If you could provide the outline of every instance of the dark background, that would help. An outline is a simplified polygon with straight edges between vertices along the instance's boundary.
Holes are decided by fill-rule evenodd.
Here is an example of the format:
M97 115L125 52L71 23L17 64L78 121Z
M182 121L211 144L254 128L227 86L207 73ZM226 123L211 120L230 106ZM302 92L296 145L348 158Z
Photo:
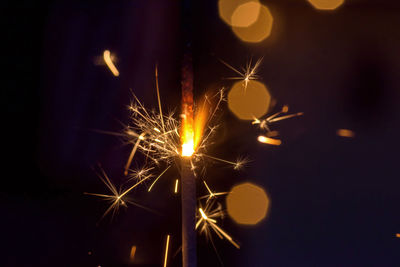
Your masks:
M219 118L222 125L212 154L230 159L244 154L253 160L242 173L214 164L207 179L215 190L222 191L246 180L264 187L272 201L267 220L254 227L243 227L226 218L222 226L243 245L239 251L227 242L214 239L224 266L399 266L400 240L394 236L400 231L400 184L398 170L400 95L400 5L398 1L348 0L335 12L318 12L305 1L265 1L275 19L272 36L258 45L240 42L218 16L217 1L196 1L193 8L193 49L196 95L232 83L222 78L234 75L216 59L221 58L235 66L243 66L249 58L265 57L259 74L277 102L276 109L287 103L293 111L305 111L305 116L278 124L284 143L279 148L262 145L255 140L259 132L248 123L237 120L225 107ZM133 195L135 201L159 211L159 215L134 207L123 210L113 219L99 220L107 205L95 198L86 196L82 192L107 192L92 169L100 163L116 184L123 184L121 171L130 150L116 137L94 133L91 128L119 132L128 119L127 106L131 97L130 88L149 107L156 107L154 65L159 62L161 96L165 107L178 109L180 100L180 70L182 37L180 23L180 2L167 0L125 1L3 1L1 8L3 76L1 89L2 145L0 266L129 266L130 246L137 245L136 266L161 265L166 234L171 234L171 256L179 247L179 197L172 195L172 186L177 174L172 171L158 183L151 194L139 189ZM96 59L106 48L117 54L120 77L113 77L106 67L95 65ZM209 242L199 236L199 266L219 266L218 260ZM338 128L352 129L357 136L350 140L335 135ZM180 266L179 253L169 264Z

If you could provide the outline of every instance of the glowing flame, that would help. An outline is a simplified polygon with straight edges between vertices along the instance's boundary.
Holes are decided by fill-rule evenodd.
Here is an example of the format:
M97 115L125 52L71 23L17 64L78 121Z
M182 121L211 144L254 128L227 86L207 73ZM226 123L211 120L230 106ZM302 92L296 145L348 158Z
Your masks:
M181 155L184 157L188 157L192 156L195 151L194 142L193 116L188 116L188 114L187 113L182 115L182 130L181 135L182 151ZM192 111L192 107L191 107L186 109L186 111L189 109ZM190 113L193 114L193 112Z
M208 111L210 106L207 97L204 97L201 102L202 102L201 106L196 112L194 119L190 119L187 114L182 114L182 131L181 135L182 147L182 151L181 156L189 157L193 155L200 144L202 140L204 129L208 119ZM193 107L185 109L193 111Z
M194 151L194 145L193 138L191 141L189 138L189 140L182 144L182 156L187 157L189 157L193 155Z

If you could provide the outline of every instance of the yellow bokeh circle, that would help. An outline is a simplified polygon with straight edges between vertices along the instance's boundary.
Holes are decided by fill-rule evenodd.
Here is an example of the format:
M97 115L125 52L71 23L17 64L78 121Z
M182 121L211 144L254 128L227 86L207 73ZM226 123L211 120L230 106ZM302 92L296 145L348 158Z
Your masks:
M270 202L268 197L264 189L258 186L251 183L243 183L232 188L226 199L227 206L227 210L230 217L236 222L240 224L250 225L254 225L258 223L265 218L268 212Z
M258 4L260 0L219 0L218 3L218 9L220 18L227 24L231 26L235 25L237 22L236 26L246 27L246 24L248 24L247 26L253 23L257 20L258 15L258 11L257 10L257 14L252 13L252 15L248 14L247 18L241 18L244 20L240 20L239 17L235 18L236 22L232 22L232 17L236 9L241 6L245 4L250 3ZM255 7L257 6L252 6ZM251 6L250 9L251 11Z
M256 43L260 42L270 36L272 30L273 22L273 18L271 13L269 9L264 5L259 4L259 11L258 16L256 21L250 25L246 27L241 27L232 25L232 29L236 36L243 41L247 42ZM251 10L255 10L249 5L254 5L254 3L248 3L238 7L233 14L231 18L238 17L242 17L246 15L235 14L238 12L243 12Z
M253 120L261 117L267 113L270 105L271 100L271 96L269 92L264 84L258 81L250 80L247 84L243 81L236 82L231 89L228 94L228 106L231 111L240 119L245 120Z
M255 23L258 19L260 12L261 4L257 2L248 2L237 7L232 15L231 20L231 25L237 27L248 27Z
M321 10L333 10L337 8L343 4L344 2L344 0L308 0L309 3L315 8Z

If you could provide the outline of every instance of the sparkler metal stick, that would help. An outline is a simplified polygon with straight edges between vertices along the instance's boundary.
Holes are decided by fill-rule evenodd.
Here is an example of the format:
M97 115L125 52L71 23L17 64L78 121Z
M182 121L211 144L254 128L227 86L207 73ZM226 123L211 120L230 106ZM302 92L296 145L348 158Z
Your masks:
M181 196L182 218L182 267L197 267L197 248L195 224L196 224L196 181L192 168L191 157L194 152L194 121L193 80L193 71L191 49L192 41L191 34L191 15L191 0L183 0L182 13L182 18L183 48L182 75L181 85L182 91L182 117L181 140L182 144L181 161Z
M184 267L193 267L197 265L196 238L195 223L196 225L196 182L193 171L192 172L191 167L190 158L182 158L181 164L181 189L182 223L182 259Z

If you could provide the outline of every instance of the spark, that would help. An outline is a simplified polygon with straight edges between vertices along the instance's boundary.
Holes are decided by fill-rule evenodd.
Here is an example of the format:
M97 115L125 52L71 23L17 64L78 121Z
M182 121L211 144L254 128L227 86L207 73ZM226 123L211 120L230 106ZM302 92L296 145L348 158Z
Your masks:
M203 182L206 188L209 193L209 194L199 198L200 199L207 198L207 202L212 199L216 197L221 195L225 195L229 193L227 192L214 192L209 188L208 184L204 181Z
M171 166L170 164L161 174L157 177L151 185L148 190L148 192L150 192L152 188L158 180Z
M107 209L102 216L101 219L105 217L108 213L112 211L112 217L114 217L115 213L119 210L120 206L128 207L126 203L129 203L142 208L153 211L139 204L129 200L123 198L127 193L140 184L151 177L149 177L140 181L129 188L125 191L117 190L116 186L112 183L105 171L100 167L101 174L97 174L100 179L106 186L110 190L112 194L106 194L92 193L84 192L85 195L90 195L99 197L111 203Z
M258 136L257 140L262 143L273 145L279 146L280 144L281 146L281 140L277 139L270 138L265 136L260 136L262 135Z
M119 76L119 72L115 66L112 60L110 51L109 50L105 50L103 53L103 57L104 61L110 70L113 74L113 75L117 77Z
M128 107L132 113L131 118L131 125L127 126L125 130L125 137L128 142L133 144L136 146L136 150L140 151L145 157L153 161L157 166L160 160L170 164L179 156L180 138L178 133L179 123L174 117L173 112L164 116L154 111L148 111L138 99L134 96L134 102ZM129 167L132 160L129 160L125 168ZM127 133L138 133L142 133L139 135L135 134L133 135Z
M260 78L257 74L258 69L263 59L262 57L258 59L254 65L252 65L252 59L250 59L244 68L243 66L241 71L235 68L231 65L224 61L220 59L221 64L222 63L229 68L239 75L240 76L232 77L231 77L227 79L239 80L243 80L244 88L246 91L249 82L252 80L257 80Z
M140 180L145 179L155 176L149 171L151 171L155 168L153 167L141 167L143 168L132 170L130 170L130 179L128 180L133 180L131 179L138 181L142 181Z
M399 238L400 238L400 233L396 233L396 237Z
M159 88L158 75L158 67L156 64L155 71L156 88L157 93L158 107L159 105L160 118L162 126L163 131L165 131L164 124L164 122L162 112L162 108L161 104ZM159 132L158 128L155 127L154 129Z
M248 160L245 158L238 158L235 162L226 160L224 159L219 158L205 154L201 154L201 156L202 156L212 159L216 161L218 161L232 165L233 165L235 170L239 170L243 168L246 163L248 163Z
M224 238L228 241L234 246L239 249L240 247L237 242L233 241L235 240L219 226L217 224L217 218L221 218L225 215L221 208L221 206L215 199L206 203L204 209L200 202L200 207L198 210L196 226L196 230L199 230L200 234L205 234L206 238L212 241L212 231L221 239L225 239ZM217 207L213 206L217 205Z
M203 182L209 193L209 197L211 198L215 196L208 186L206 182L204 180Z
M259 119L255 118L252 123L254 125L259 125L260 129L262 130L266 130L269 137L276 136L278 133L275 131L271 131L270 126L273 123L279 121L301 116L305 113L301 112L281 116L282 114L286 114L289 110L289 106L285 105L284 105L280 111L271 115L264 119Z
M167 235L166 247L165 248L164 264L163 266L165 267L167 266L168 254L169 245L170 239L170 235Z
M128 174L128 170L130 165L139 145L140 141L144 139L143 138L145 135L145 133L143 133L139 135L137 141L136 141L134 146L131 152L127 162L125 166L125 168L124 172L125 176Z
M177 194L178 193L178 189L179 181L177 178L175 181L174 193Z
M199 211L201 215L204 220L209 220L211 222L216 223L216 220L208 218L207 216L202 209L203 208L199 208Z

